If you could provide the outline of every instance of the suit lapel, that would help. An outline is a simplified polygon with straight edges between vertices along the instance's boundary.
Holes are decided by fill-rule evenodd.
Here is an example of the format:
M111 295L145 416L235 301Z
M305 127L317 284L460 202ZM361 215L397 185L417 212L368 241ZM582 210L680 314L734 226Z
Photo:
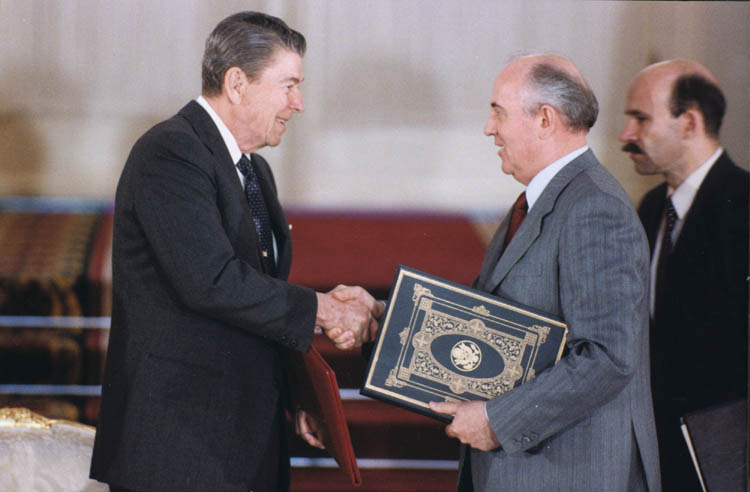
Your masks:
M240 222L246 226L241 237L251 237L253 241L240 241L235 247L239 256L260 258L260 242L252 220L252 213L230 154L220 133L210 116L197 102L191 101L178 113L189 121L197 135L215 157L217 173L222 174L225 182L237 184L230 186L233 202L242 204L243 217ZM289 273L291 261L291 245L289 239L288 227L280 205L276 197L276 189L268 165L260 156L253 154L252 158L259 179L259 183L270 215L279 255L278 261L277 276L286 279Z
M236 195L237 200L244 199L244 190L237 174L237 170L227 147L218 129L209 115L202 106L195 101L191 101L178 113L188 120L199 138L206 146L214 157L215 161L217 173L223 176L224 181L237 184L231 187L233 195ZM249 215L250 213L249 207L245 207Z
M195 101L191 101L180 110L179 114L188 120L199 138L216 158L217 163L221 164L218 168L231 168L234 172L234 165L229 152L218 129L208 113Z
M531 209L505 251L498 253L497 250L501 250L504 234L499 238L500 229L496 235L491 246L495 248L492 254L500 257L483 287L487 292L493 292L523 256L540 234L544 218L553 211L556 200L562 191L576 175L595 164L596 160L591 149L587 151L563 167L547 185L539 198ZM506 230L509 219L507 215L503 222ZM488 249L488 258L492 252Z
M690 244L691 248L687 255L695 254L696 246L704 243L706 239L706 231L710 229L708 222L711 218L707 212L723 209L716 202L721 200L724 195L722 183L726 181L725 173L734 165L724 151L704 179L695 196L693 202L683 220L683 225L676 242L673 254L674 258L682 258L682 244Z
M503 243L509 226L512 208L505 216L498 227L488 246L478 278L476 282L476 287L480 289L486 290L486 285L490 276L495 268L502 253Z
M222 175L224 182L237 184L230 187L233 202L244 204L243 210L247 216L247 220L252 224L250 208L247 202L241 182L237 173L236 163L232 159L231 155L218 129L210 116L201 105L194 101L190 101L180 112L191 124L197 135L215 157L215 167L217 174ZM255 243L259 243L254 227L249 227Z

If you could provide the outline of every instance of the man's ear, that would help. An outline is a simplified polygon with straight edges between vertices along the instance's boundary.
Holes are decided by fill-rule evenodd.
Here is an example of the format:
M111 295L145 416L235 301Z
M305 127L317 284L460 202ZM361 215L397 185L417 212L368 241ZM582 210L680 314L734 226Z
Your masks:
M702 135L705 131L703 116L700 111L694 108L689 108L682 113L679 117L681 124L681 129L684 139L690 139L698 135Z
M232 104L240 104L247 84L248 83L247 78L243 70L238 67L230 67L225 73L223 87L224 92Z
M555 132L560 123L560 117L556 109L549 105L545 104L540 107L536 117L536 121L540 139L547 139Z

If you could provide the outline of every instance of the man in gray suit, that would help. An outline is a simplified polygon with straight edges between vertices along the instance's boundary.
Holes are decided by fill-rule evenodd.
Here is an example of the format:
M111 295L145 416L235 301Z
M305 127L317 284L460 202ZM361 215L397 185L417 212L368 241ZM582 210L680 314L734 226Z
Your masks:
M567 59L550 54L515 58L502 69L495 82L485 134L494 137L502 162L502 171L528 187L495 233L476 283L477 288L561 317L569 326L569 335L561 361L532 380L490 401L431 403L434 410L455 416L445 432L463 442L458 490L463 491L660 491L658 458L649 381L648 336L648 249L644 232L628 198L616 180L603 168L587 145L586 137L598 114L597 99L575 66Z

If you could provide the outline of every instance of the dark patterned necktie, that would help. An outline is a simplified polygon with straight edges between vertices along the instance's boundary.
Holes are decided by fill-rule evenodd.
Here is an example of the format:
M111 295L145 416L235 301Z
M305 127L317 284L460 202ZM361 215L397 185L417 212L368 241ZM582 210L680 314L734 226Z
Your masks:
M672 251L674 246L672 241L672 237L675 225L678 218L677 214L670 196L669 198L668 196L665 208L665 219L666 221L664 235L662 239L662 244L660 252L660 262L662 257L668 257Z
M503 249L506 249L511 240L521 225L527 214L528 206L526 199L525 192L522 192L513 205L511 215L509 226L505 237Z
M256 232L259 238L263 256L271 261L272 266L274 262L272 231L269 214L259 184L257 175L253 166L248 158L243 154L237 165L238 170L245 176L245 186L244 191L252 212L252 218L255 226Z
M668 274L671 257L674 247L672 240L673 233L678 216L672 202L671 197L668 197L665 206L664 217L665 215L665 228L659 253L658 262L656 270L656 279L654 283L655 294L654 319L658 314L661 307L667 297L668 283Z

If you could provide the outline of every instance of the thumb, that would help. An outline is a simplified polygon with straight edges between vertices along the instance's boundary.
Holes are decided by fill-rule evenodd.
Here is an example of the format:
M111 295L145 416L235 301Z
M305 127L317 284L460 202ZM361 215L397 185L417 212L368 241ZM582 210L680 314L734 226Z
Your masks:
M459 403L455 402L429 402L429 405L432 410L439 413L442 413L451 415L455 415L459 405Z
M340 285L329 293L337 300L343 302L358 299L361 295L360 289L356 287L352 286L344 286Z

